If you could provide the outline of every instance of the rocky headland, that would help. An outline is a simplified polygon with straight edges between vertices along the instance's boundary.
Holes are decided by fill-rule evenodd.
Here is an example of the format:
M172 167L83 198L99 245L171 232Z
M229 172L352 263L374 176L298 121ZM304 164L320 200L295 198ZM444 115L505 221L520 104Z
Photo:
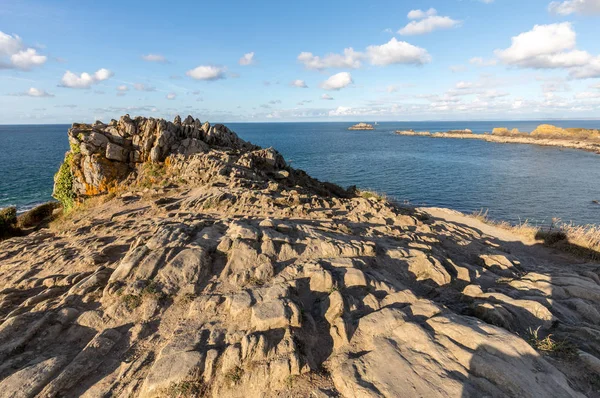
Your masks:
M512 144L526 144L577 149L593 152L600 154L600 130L575 128L569 128L565 129L550 125L543 124L530 133L521 132L517 129L508 130L507 128L494 128L492 133L474 134L470 129L442 132L416 132L413 130L398 130L395 134L406 136L420 136L436 138L471 139L481 140L489 142Z
M0 242L0 395L7 397L556 397L600 396L600 264L571 256L449 210L405 208L375 195L318 181L288 165L278 151L253 146L222 125L212 126L191 117L169 121L125 116L108 124L76 124L68 131L71 147L55 179L55 194L66 211L47 228Z
M373 125L361 122L361 123L356 124L348 128L348 130L373 130L375 129Z

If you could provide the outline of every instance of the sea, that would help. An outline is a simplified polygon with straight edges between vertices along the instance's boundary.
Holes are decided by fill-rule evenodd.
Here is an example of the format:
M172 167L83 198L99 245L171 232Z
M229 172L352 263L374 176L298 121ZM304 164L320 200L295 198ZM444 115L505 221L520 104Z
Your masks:
M492 143L478 140L441 139L395 135L394 131L410 129L434 132L469 128L475 133L489 132L495 127L518 128L522 131L532 131L539 124L548 123L562 127L600 128L600 121L587 120L537 121L500 122L379 122L375 131L347 131L354 122L272 123L225 123L228 127L244 139L264 147L275 147L294 168L302 169L314 177L347 187L352 185L384 194L400 202L418 206L446 207L467 213L485 211L490 218L518 224L527 221L536 225L548 225L555 219L581 225L600 224L600 195L600 155L577 150L548 147ZM16 205L20 212L52 199L53 177L69 147L67 137L68 125L0 125L0 208Z

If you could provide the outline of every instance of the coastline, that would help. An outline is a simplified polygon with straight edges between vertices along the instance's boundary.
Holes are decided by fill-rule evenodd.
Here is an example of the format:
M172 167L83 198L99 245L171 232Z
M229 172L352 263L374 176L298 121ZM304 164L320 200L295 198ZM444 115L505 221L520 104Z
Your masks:
M480 134L466 133L462 134L438 132L434 133L426 132L402 131L396 131L395 134L403 136L415 136L436 138L457 139L469 139L480 140L488 142L507 144L524 144L544 146L549 146L565 148L582 150L595 153L600 154L600 142L587 142L583 140L576 140L557 138L547 138L527 137L521 136L515 137L494 135L490 134Z

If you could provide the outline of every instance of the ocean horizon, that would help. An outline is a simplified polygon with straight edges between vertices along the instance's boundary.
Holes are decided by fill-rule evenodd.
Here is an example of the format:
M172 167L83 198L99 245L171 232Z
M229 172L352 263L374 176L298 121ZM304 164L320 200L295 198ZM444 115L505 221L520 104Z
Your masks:
M491 218L517 224L525 220L538 225L549 225L553 218L578 224L600 224L600 206L594 203L600 196L595 184L600 178L599 155L576 150L525 145L496 144L474 140L442 140L425 137L404 137L394 134L395 130L412 129L419 131L443 131L468 128L477 134L491 131L495 127L517 128L522 131L531 131L540 124L549 123L562 127L597 128L600 123L593 120L546 120L513 121L456 121L378 122L375 131L347 131L352 122L312 122L224 123L244 139L264 147L275 147L294 167L302 169L317 178L347 187L352 185L381 192L398 201L418 206L446 207L467 213L487 210ZM53 176L68 149L67 130L71 124L0 125L0 147L5 149L0 155L0 168L6 172L0 181L0 208L16 205L20 212L52 199Z

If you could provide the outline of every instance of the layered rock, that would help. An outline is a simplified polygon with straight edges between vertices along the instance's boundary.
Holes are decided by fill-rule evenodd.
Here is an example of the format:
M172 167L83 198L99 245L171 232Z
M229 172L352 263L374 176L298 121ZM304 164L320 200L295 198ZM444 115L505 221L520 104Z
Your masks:
M53 228L0 242L0 390L3 396L165 397L194 396L235 397L424 397L579 397L596 395L600 347L600 265L556 253L489 226L444 210L403 208L379 197L364 198L290 168L275 150L252 147L230 134L227 143L200 139L208 148L192 155L169 153L161 165L169 170L153 186L123 185L115 197L78 209ZM126 182L145 171L129 160Z
M189 116L183 122L178 115L173 122L157 119L139 117L132 119L127 114L117 121L113 120L107 124L100 122L92 124L73 124L68 133L71 150L66 159L72 175L72 189L75 197L85 197L105 193L117 183L123 180L144 163L162 163L171 156L178 155L188 156L198 153L206 152L212 147L225 147L235 150L249 150L258 148L242 140L225 126L219 124L212 126L207 122L203 123Z

